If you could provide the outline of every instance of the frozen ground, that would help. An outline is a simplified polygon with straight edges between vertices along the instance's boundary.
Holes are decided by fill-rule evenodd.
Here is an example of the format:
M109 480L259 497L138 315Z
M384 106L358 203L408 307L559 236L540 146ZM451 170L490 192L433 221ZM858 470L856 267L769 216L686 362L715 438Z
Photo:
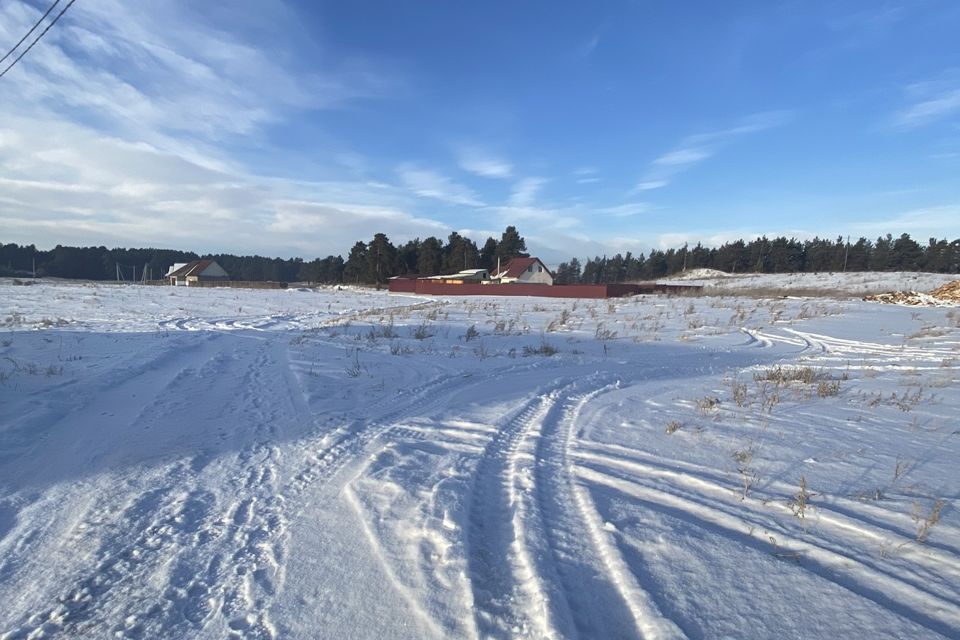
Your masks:
M68 284L19 286L3 280L0 293L0 638L440 638L451 637L928 638L960 636L960 519L957 509L960 449L960 309L902 307L828 298L651 297L606 301L482 298L433 299L358 291L260 291ZM854 286L827 275L803 286ZM890 274L881 288L898 289L907 275Z
M957 275L907 272L802 273L790 274L730 274L710 269L693 269L685 273L678 274L663 281L682 281L686 284L702 284L709 295L736 294L756 296L801 295L824 297L861 297L865 295L897 290L926 292L957 279Z

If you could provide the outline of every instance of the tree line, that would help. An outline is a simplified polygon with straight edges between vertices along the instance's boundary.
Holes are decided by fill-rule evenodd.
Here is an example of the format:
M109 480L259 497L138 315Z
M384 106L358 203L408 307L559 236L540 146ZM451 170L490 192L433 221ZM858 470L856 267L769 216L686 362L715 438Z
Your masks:
M890 233L873 241L863 237L852 243L839 236L836 240L816 238L802 242L796 239L759 237L749 242L736 240L711 249L700 244L664 250L655 249L646 254L617 254L612 257L595 257L582 263L576 258L560 264L556 270L554 282L594 284L653 280L689 269L708 268L731 273L755 272L760 273L828 272L851 271L922 271L944 273L960 273L960 239L952 240L930 238L925 246L905 234L895 239Z
M345 260L336 254L306 262L301 258L284 259L226 254L208 254L203 257L213 259L225 269L232 280L293 282L383 284L391 277L404 274L437 275L472 268L494 269L498 263L505 265L512 257L527 256L525 241L514 226L508 226L498 240L490 236L481 248L472 240L454 232L444 241L435 237L411 240L396 247L384 233L376 233L370 242L357 241ZM0 277L36 276L96 280L114 280L120 275L126 280L161 279L173 263L184 263L201 258L198 253L164 249L126 249L122 248L57 246L49 250L38 250L34 245L0 244Z
M715 247L694 246L590 258L581 263L577 257L559 264L554 275L558 284L595 284L652 280L688 269L708 268L735 273L751 272L772 273L839 271L923 271L960 274L960 241L930 238L924 246L903 233L898 239L889 234L872 241L862 237L852 243L840 237L834 240L816 238L802 242L795 239L759 237L751 241L737 240ZM394 245L384 233L377 233L369 242L357 241L346 256L332 255L307 262L300 258L286 259L211 253L202 257L215 259L235 280L367 284L384 284L392 276L411 274L430 276L473 268L493 270L513 258L528 255L525 241L514 226L507 226L499 240L489 236L482 246L454 231L444 240L433 236ZM155 280L161 278L172 264L199 259L200 254L166 249L135 249L57 246L49 250L37 250L34 245L0 244L0 276L27 276L35 272L39 276L97 280L115 280L119 268L125 279L131 279L133 267L139 280L144 271Z

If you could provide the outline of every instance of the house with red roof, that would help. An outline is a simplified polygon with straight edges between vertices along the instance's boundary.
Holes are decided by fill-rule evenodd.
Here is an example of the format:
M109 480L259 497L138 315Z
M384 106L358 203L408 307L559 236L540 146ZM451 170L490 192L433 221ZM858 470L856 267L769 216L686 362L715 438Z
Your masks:
M553 275L543 262L538 257L524 257L522 258L514 258L508 262L506 266L502 268L497 272L491 275L492 279L501 283L547 284L545 285L553 285Z
M229 280L229 276L225 270L215 261L210 259L204 260L195 260L185 264L174 265L166 275L172 285L188 286L196 283L200 281L217 280Z

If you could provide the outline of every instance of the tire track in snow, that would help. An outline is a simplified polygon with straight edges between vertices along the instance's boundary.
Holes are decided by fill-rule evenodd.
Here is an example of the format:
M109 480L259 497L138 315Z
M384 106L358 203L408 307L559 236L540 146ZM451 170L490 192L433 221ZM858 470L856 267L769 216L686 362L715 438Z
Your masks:
M646 638L683 637L682 632L661 614L647 593L642 589L613 545L606 542L609 536L585 492L577 490L568 456L572 434L579 421L582 409L592 400L606 392L619 388L618 382L567 398L559 412L555 409L546 415L536 443L536 489L539 519L552 555L575 630L563 630L565 636L579 635L584 637L633 638L639 635Z
M618 472L615 465L596 459L592 462L580 461L575 472L586 483L603 486L647 507L725 536L736 542L770 553L772 545L766 540L751 533L754 528L776 534L778 548L798 558L800 567L859 596L870 600L934 632L950 637L960 632L960 603L954 594L936 593L927 585L909 582L893 574L866 563L844 549L831 549L828 542L817 538L815 542L794 536L761 512L751 512L738 505L722 503L714 496L706 496L669 489L661 482L650 484L642 479L648 470L637 468L628 473Z
M734 517L748 518L752 526L777 532L792 539L798 537L789 532L775 516L785 516L791 523L795 516L786 500L796 492L796 487L773 481L763 489L754 489L749 496L742 496L742 489L726 481L721 475L694 465L676 463L673 467L667 462L657 462L601 453L598 449L578 451L575 455L580 464L597 471L611 473L663 492L679 496ZM810 508L810 522L821 532L830 532L830 537L820 536L816 544L825 551L844 558L850 555L850 548L858 544L865 548L885 543L898 548L898 556L910 564L904 564L893 558L881 558L880 563L873 560L874 554L864 550L857 562L872 570L882 573L936 597L944 597L960 608L960 597L949 593L951 588L941 582L944 576L954 582L960 579L960 561L951 553L926 544L922 547L917 546L912 535L888 527L878 529L861 520L840 513L828 502L817 500ZM935 588L939 583L943 592L939 593ZM833 542L838 537L842 543Z
M587 464L592 463L630 473L637 477L656 478L698 495L728 504L734 496L733 505L755 506L758 511L790 512L785 503L787 498L795 494L798 486L771 479L764 481L761 486L751 487L749 495L744 498L742 483L731 480L728 472L685 461L654 456L640 450L609 443L591 442L578 445L573 457ZM909 514L891 511L860 500L831 495L822 497L814 504L817 528L827 527L841 535L852 536L865 543L897 542L899 547L914 541L916 522ZM922 547L922 553L910 553L909 548L900 552L909 556L911 561L925 564L931 572L949 572L960 580L960 558L955 547L941 545L929 539ZM942 521L936 527L952 536L959 530Z
M909 361L914 362L930 362L938 365L945 358L954 357L957 353L949 348L925 345L893 344L886 344L841 338L784 328L792 337L781 334L744 329L742 330L753 338L771 344L775 342L804 347L803 354L821 356L826 359L847 360L852 357L872 358L882 362Z
M479 381L461 378L452 382L450 376L441 376L408 391L397 408L398 397L383 398L372 403L364 411L369 414L383 409L384 405L394 403L394 407L373 419L356 419L333 432L311 437L299 446L307 451L307 461L283 488L282 494L291 499L300 498L310 487L327 482L335 473L360 456L379 437L389 430L397 420L413 412L426 412L433 406L440 405L451 392L470 384L479 384Z
M614 386L601 384L597 376L590 377L591 391L576 393L583 382L563 382L522 405L497 431L477 465L469 512L469 528L466 534L468 567L473 590L476 625L482 636L589 637L677 637L681 633L651 605L651 600L637 584L612 545L598 546L600 525L576 492L566 452L582 408L592 399Z
M505 371L516 372L537 369L545 365L535 362L530 364L509 366L485 372L483 376L468 374L454 376L443 374L400 393L375 400L362 409L367 418L356 419L332 432L317 434L308 437L297 447L307 451L307 461L284 487L280 493L291 499L300 498L308 488L328 482L333 475L363 454L373 442L382 436L389 436L396 428L398 437L404 437L407 433L403 426L396 424L410 417L425 416L435 409L449 403L449 397L468 388L486 384L488 379Z
M519 510L518 450L525 435L542 419L557 400L561 385L526 402L497 432L486 448L476 468L469 513L469 528L466 533L467 563L474 599L476 626L483 637L525 636L548 637L558 635L558 630L568 625L563 609L557 612L554 594L548 593L524 544L521 526L522 514Z

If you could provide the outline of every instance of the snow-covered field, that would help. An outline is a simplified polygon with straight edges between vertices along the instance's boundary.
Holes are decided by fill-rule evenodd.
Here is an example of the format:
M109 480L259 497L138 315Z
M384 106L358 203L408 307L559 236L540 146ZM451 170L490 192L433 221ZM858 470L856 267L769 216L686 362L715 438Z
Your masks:
M960 475L960 309L903 307L832 298L650 297L605 301L492 298L441 299L336 289L273 291L64 284L20 286L1 281L0 297L0 638L422 638L471 637L907 638L960 636ZM871 287L931 289L950 278L920 275L917 286L901 286L915 274L880 274ZM838 275L804 279L803 287L853 288Z

